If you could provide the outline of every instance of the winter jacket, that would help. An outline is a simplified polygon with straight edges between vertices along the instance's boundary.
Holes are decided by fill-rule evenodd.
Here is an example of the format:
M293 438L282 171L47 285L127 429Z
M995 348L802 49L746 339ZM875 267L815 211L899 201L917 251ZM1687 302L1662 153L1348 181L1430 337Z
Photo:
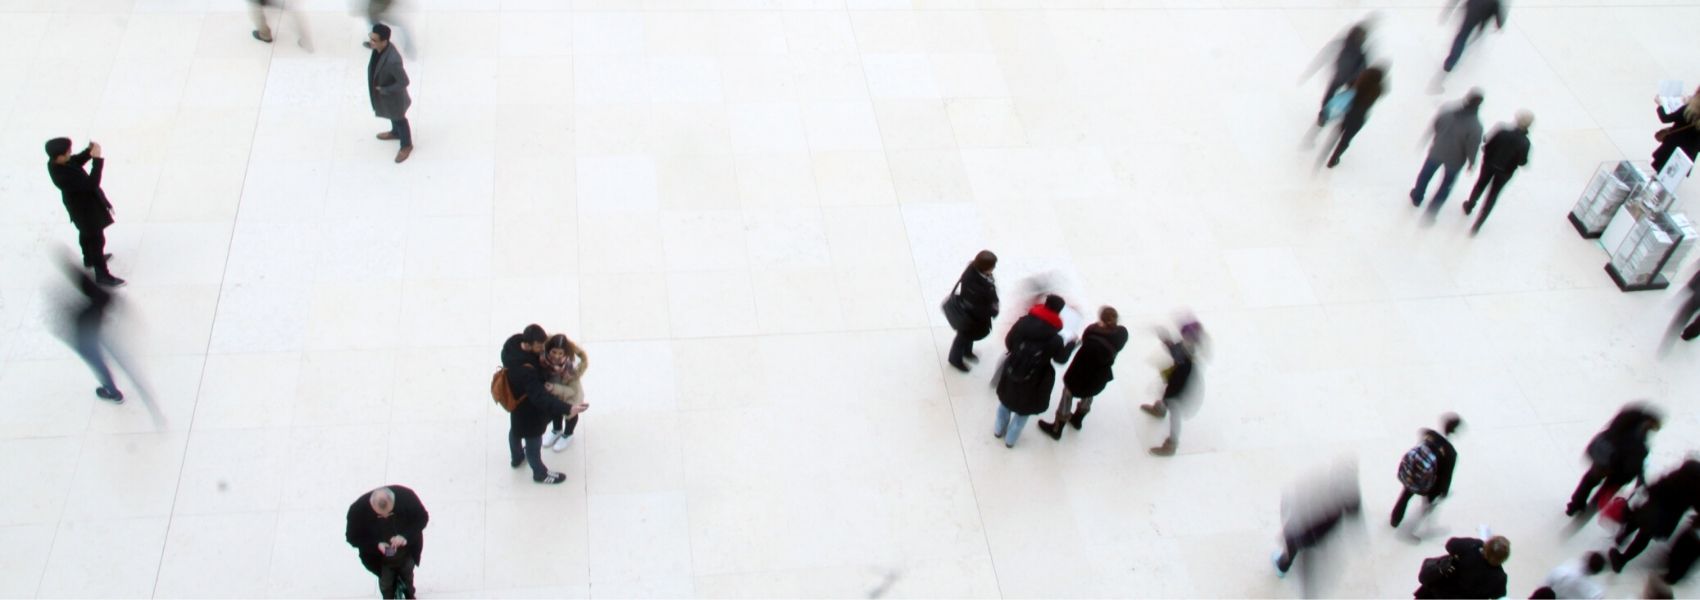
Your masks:
M1661 477L1646 488L1646 503L1634 508L1628 518L1634 520L1644 533L1652 535L1654 539L1664 539L1670 536L1688 511L1700 508L1697 504L1700 500L1700 462L1690 459L1674 470Z
M1473 538L1456 537L1448 540L1445 546L1450 558L1450 571L1440 573L1432 573L1426 570L1419 574L1420 586L1414 595L1417 598L1446 598L1491 599L1507 596L1507 575L1501 566L1490 565L1482 553L1484 541Z
M1436 450L1437 458L1435 468L1436 478L1432 488L1425 493L1421 490L1413 490L1426 497L1437 498L1448 496L1457 460L1457 452L1446 436L1434 430L1424 429L1421 433L1421 439L1420 443L1425 444Z
M100 186L103 173L104 159L92 157L86 148L83 152L71 156L67 163L60 165L49 160L47 168L54 185L61 191L63 204L71 221L80 230L100 230L113 223L112 206ZM93 166L87 173L83 169L83 165L92 160Z
M1675 150L1679 148L1692 160L1700 150L1700 126L1688 117L1686 108L1667 113L1661 105L1655 109L1661 122L1673 125L1676 129L1661 142L1652 155L1655 169L1661 169Z
M969 318L970 324L962 333L974 340L984 339L991 332L993 319L1001 312L994 280L991 275L980 272L970 264L959 277L960 288L959 297Z
M400 552L410 557L415 564L419 564L424 544L423 531L429 522L429 515L416 493L408 487L397 485L388 486L395 496L395 503L391 516L380 519L370 504L370 492L364 493L352 503L348 510L345 536L347 543L357 549L363 566L374 575L378 574L385 558L377 544L388 542L395 534L407 539Z
M1586 452L1588 458L1598 468L1603 468L1607 474L1607 483L1616 488L1644 475L1644 462L1650 451L1647 445L1648 423L1656 417L1642 409L1630 407L1619 412L1608 426L1591 439Z
M1478 109L1466 105L1438 114L1432 125L1433 136L1427 158L1441 163L1450 169L1458 169L1475 161L1483 133L1483 127L1477 115Z
M1034 415L1047 411L1056 374L1052 363L1062 364L1067 361L1073 345L1065 345L1059 334L1062 322L1059 315L1039 305L1017 321L1006 336L1005 342L1007 353L995 387L1002 406L1019 415ZM1023 361L1019 358L1023 355L1037 357L1031 364L1032 372L1022 372Z
M1118 354L1125 346L1129 337L1128 330L1120 325L1108 328L1095 324L1088 327L1082 335L1079 347L1063 378L1064 385L1073 396L1085 398L1096 397L1114 379L1113 366Z
M512 393L517 397L524 397L510 414L510 430L522 437L534 437L542 435L555 415L565 413L568 409L567 404L547 389L542 366L538 356L519 347L522 337L519 333L507 339L501 352L502 365L507 371L507 379Z
M368 65L367 90L372 107L377 117L388 119L403 119L412 102L407 90L410 81L404 69L402 59L394 44L389 44L381 51L373 49Z
M1511 173L1527 163L1531 144L1526 130L1514 127L1497 129L1483 148L1482 160L1484 167L1497 171Z

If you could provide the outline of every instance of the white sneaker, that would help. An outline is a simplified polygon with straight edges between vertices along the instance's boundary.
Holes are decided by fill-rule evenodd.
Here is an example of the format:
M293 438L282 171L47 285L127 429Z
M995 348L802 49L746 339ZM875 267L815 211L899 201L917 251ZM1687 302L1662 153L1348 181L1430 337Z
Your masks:
M550 446L553 451L558 453L564 451L568 446L573 436L567 435L569 436L561 436L553 442L554 443Z
M560 436L558 431L550 430L545 432L540 443L544 447L549 447L555 443Z

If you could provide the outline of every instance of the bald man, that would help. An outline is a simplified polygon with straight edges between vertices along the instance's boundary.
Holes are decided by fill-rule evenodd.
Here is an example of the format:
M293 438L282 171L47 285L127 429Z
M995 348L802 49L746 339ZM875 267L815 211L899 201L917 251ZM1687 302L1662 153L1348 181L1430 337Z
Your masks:
M378 577L382 598L394 598L398 581L404 586L406 598L414 598L413 570L420 561L423 545L423 531L429 520L429 515L414 491L404 486L390 485L363 494L348 508L346 541L357 549L363 566Z

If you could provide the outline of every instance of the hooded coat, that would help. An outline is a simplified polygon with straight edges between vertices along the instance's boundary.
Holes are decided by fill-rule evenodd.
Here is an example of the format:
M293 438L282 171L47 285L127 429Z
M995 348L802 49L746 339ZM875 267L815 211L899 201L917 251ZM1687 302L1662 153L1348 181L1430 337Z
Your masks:
M1006 336L1005 342L1008 353L998 376L996 391L1002 405L1017 414L1030 416L1048 411L1051 393L1055 383L1056 373L1053 364L1066 363L1074 346L1064 344L1059 334L1062 323L1060 316L1041 304L1032 308L1028 314L1019 319ZM1040 358L1030 377L1023 378L1013 377L1009 374L1017 362L1016 357L1030 352Z
M1064 385L1073 396L1085 398L1096 397L1114 379L1113 366L1118 354L1125 346L1129 338L1129 331L1124 326L1105 327L1095 324L1088 327L1082 335L1080 344L1072 362L1063 377Z

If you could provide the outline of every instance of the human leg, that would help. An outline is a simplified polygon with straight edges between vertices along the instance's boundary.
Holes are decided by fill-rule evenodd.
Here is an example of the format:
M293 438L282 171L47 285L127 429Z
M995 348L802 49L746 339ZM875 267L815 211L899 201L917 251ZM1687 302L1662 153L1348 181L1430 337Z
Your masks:
M382 598L389 599L395 598L395 594L396 584L399 578L399 565L391 560L385 560L380 567L379 578L380 593Z
M254 27L252 34L255 38L268 43L272 41L272 32L266 21L264 6L259 0L250 0L250 15Z
M75 325L74 342L74 349L95 375L105 394L97 394L104 398L121 401L122 397L117 388L110 369L107 364L102 351L99 324L80 321Z
M1607 477L1604 469L1595 466L1589 468L1580 479L1571 497L1566 509L1566 516L1572 516L1581 512L1585 507L1589 494Z
M525 458L532 471L534 481L541 481L550 474L542 460L541 452L542 448L541 435L523 437Z
M1364 125L1364 119L1347 117L1342 122L1339 135L1332 153L1326 165L1330 167L1337 165L1343 154Z
M573 416L565 419L564 427L557 439L551 444L544 444L550 446L553 451L557 452L561 452L566 449L575 430L579 420L579 416Z
M1435 173L1441 166L1440 162L1432 160L1425 160L1420 170L1415 185L1409 195L1414 206L1420 206L1432 178Z
M1398 527L1403 520L1409 502L1414 495L1414 492L1407 488L1403 488L1399 497L1395 502L1392 513L1390 523L1392 527Z
M949 352L947 362L952 366L964 372L970 370L963 361L967 354L969 354L974 340L970 339L964 332L957 331L953 339Z
M407 119L404 117L397 119L391 119L392 125L392 132L400 142L400 146L404 149L412 147L412 142L410 125Z
M1676 337L1679 333L1686 334L1685 325L1694 320L1696 316L1700 314L1700 294L1691 293L1675 313L1667 328L1666 338Z
M1437 215L1441 207L1447 199L1462 167L1453 167L1449 165L1443 165L1442 172L1442 178L1438 188L1427 209L1429 215Z
M994 437L1002 438L1007 431L1012 415L1011 411L1000 403L997 411L994 429Z
M1030 415L1013 414L1009 420L1008 427L1003 437L1006 447L1012 447L1016 442Z
M1071 416L1070 412L1072 401L1072 396L1065 385L1059 398L1057 410L1052 421L1039 421L1038 428L1054 440L1060 440L1065 425Z
M1475 24L1465 21L1461 26L1453 41L1449 54L1446 58L1443 65L1443 71L1448 72L1452 71L1458 61L1461 57Z
M517 469L526 459L522 447L522 437L514 430L511 427L508 438L510 453L510 466Z
M1472 228L1472 233L1478 232L1496 204L1498 197L1503 188L1509 181L1511 174L1507 172L1495 172L1493 181L1490 186L1483 204L1482 210Z
M1084 419L1090 411L1093 398L1091 397L1080 398L1079 405L1075 408L1069 422L1077 431L1082 428Z
M1463 209L1466 214L1470 214L1473 210L1479 198L1487 189L1493 178L1493 171L1489 169L1482 169L1474 186L1473 186L1468 199L1463 205Z

